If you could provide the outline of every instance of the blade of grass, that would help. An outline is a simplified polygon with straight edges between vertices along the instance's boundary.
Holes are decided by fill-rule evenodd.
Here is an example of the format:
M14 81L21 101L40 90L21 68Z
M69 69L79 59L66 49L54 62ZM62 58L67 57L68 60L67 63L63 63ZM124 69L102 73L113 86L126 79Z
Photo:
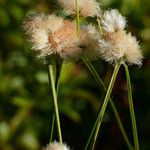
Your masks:
M123 65L125 69L127 82L128 94L128 98L130 111L132 126L133 133L135 148L135 150L139 150L139 144L138 135L136 122L134 109L133 100L131 83L129 70L127 65L124 63L123 64Z
M129 149L129 150L133 150L133 148L129 140L125 130L121 121L119 114L115 105L112 99L110 97L110 104L116 118L116 120L120 129L120 130L122 133L124 139ZM95 69L91 62L86 58L84 58L83 61L84 63L87 67L93 76L97 83L101 88L103 90L104 90L105 93L107 89L106 88L103 82ZM93 129L90 135L87 143L85 147L85 150L87 150L89 144L91 140L93 134L95 130L97 122L98 122L98 117L95 123L95 127L93 127Z

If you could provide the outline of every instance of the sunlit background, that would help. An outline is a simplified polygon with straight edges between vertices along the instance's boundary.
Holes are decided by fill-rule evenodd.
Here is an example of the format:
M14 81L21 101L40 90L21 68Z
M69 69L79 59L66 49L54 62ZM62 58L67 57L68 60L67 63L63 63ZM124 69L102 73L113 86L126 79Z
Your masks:
M51 13L59 8L56 1L48 0L0 0L0 150L39 150L47 144L49 143L50 129L50 125L52 112L51 93L48 84L47 70L44 64L36 60L34 53L31 51L30 46L27 42L21 27L22 22L28 14L36 11L38 12ZM85 144L93 124L97 116L97 112L104 97L104 95L85 66L81 63L73 64L69 63L64 65L61 78L59 94L59 101L63 140L75 150L82 150ZM150 93L150 4L149 0L101 0L101 4L103 8L118 8L121 12L127 18L129 27L126 29L138 38L145 57L141 68L134 66L130 67L134 98L135 110L137 121L139 136L141 150L150 150L150 111L149 107ZM108 106L101 132L97 145L98 146L97 150L127 150L126 145L119 129L112 111ZM113 93L113 98L118 109L124 125L131 141L133 141L127 96L127 90L124 70L121 69L118 76ZM111 77L113 68L112 66L98 60L93 63L100 75L107 85ZM55 139L57 140L57 133L55 130Z

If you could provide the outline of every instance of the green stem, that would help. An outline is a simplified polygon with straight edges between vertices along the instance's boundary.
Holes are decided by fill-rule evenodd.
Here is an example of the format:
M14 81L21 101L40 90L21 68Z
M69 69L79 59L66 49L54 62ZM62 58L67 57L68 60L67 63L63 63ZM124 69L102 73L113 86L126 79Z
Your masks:
M113 89L116 78L120 67L120 65L121 64L117 63L114 69L114 70L110 83L108 88L107 91L104 101L98 116L99 120L98 118L98 123L96 129L96 131L94 137L94 142L92 148L93 149L95 145L99 130L100 130L101 125L105 112L107 105L110 99L111 94Z
M119 127L121 131L125 141L129 149L129 150L133 150L133 148L129 140L125 130L121 121L119 114L115 105L112 99L110 97L110 104L115 116ZM95 69L91 62L86 58L84 58L83 61L87 67L88 68L95 79L98 85L101 86L101 90L102 89L106 92L107 89L106 88L103 82ZM85 150L87 150L89 144L91 140L93 134L95 130L98 120L98 117L95 123L95 126L93 128L87 143L85 147Z
M59 86L59 82L62 68L63 64L63 60L60 58L59 57L56 63L56 75L55 86L58 94Z
M128 67L124 62L123 65L125 69L127 82L128 93L128 97L130 112L132 125L133 133L135 148L135 150L139 150L139 144L138 137L137 128L135 116L134 108L132 94L132 90L130 76Z
M62 143L62 137L60 123L59 117L59 113L57 101L57 94L55 86L54 71L53 72L54 68L54 65L53 64L49 64L48 66L48 70L49 82L51 84L52 92L54 107L55 113L57 125L58 134L59 138L59 142Z
M100 20L101 19L97 18L98 25L100 34L103 35L103 30L101 25Z
M52 116L52 120L51 118L52 123L51 123L50 136L50 143L52 143L53 139L54 128L55 122L55 112L53 110Z
M78 0L75 0L76 8L76 19L77 27L76 31L78 35L80 28L80 23L79 16L80 18L79 13L79 5Z
M61 58L58 58L57 62L56 63L56 74L55 87L57 90L57 94L58 96L59 84L60 76L62 68L63 62ZM50 132L51 130L50 135L50 144L52 142L53 138L54 129L55 121L55 112L53 112L52 117L52 121L51 128Z

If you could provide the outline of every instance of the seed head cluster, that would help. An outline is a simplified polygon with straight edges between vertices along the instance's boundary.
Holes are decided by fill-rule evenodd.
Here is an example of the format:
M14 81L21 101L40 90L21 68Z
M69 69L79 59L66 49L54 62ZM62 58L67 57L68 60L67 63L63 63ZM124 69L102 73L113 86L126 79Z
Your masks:
M129 64L134 64L141 65L142 59L143 58L141 50L136 38L129 33L127 33L124 29L126 25L126 21L124 17L122 17L120 13L116 10L105 11L104 13L102 21L102 25L104 32L104 33L100 39L99 40L99 44L100 48L99 53L100 51L100 56L105 60L109 62L114 62L123 60L123 61L128 63Z
M111 63L114 63L118 61L123 61L129 64L134 64L141 65L143 57L140 48L139 44L136 38L129 33L124 30L127 25L126 20L116 9L105 11L102 13L99 11L101 10L98 3L94 0L78 0L79 10L80 16L86 17L87 16L100 16L101 20L101 26L104 34L100 34L97 26L90 24L80 24L79 34L76 33L76 23L72 20L67 20L62 17L59 17L53 14L51 15L40 14L28 17L23 23L23 27L28 36L28 39L32 45L32 49L34 49L37 53L37 57L41 58L52 55L58 54L62 59L67 60L76 60L81 59L82 56L85 56L91 59L100 58ZM75 0L58 0L59 4L63 7L65 12L69 15L76 15L76 7Z

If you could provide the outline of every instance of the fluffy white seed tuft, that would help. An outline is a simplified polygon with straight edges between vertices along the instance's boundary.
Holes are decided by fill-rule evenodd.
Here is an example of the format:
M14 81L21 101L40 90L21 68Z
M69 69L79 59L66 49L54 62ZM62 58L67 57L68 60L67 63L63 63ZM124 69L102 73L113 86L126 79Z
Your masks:
M64 20L60 17L58 17L54 15L49 15L39 14L41 15L36 15L28 18L24 23L24 29L26 32L28 36L28 40L32 43L32 49L33 49L38 53L38 57L41 58L42 58L48 55L56 54L56 53L60 55L63 59L76 59L80 54L82 49L79 46L79 38L77 37L76 30L76 24L67 20Z
M95 1L97 0L79 0L78 3L80 16L86 17L87 16L99 16L101 11L100 10L99 3ZM66 13L66 14L71 15L75 15L76 13L76 7L75 0L58 0L59 3L63 8Z
M37 14L39 15L29 16L23 24L23 28L27 34L28 36L28 40L32 45L32 49L36 50L38 53L38 57L46 57L44 56L49 55L55 53L57 53L52 50L52 45L49 41L49 36L63 26L63 19L54 15L47 15L47 16L43 14Z
M126 40L127 38L125 45L126 43L126 50L124 56L124 58L126 61L127 62L130 64L133 64L142 65L143 55L141 49L140 51L140 46L135 37L130 34L132 33L128 33L126 37Z
M102 24L104 31L109 32L114 32L118 30L122 30L124 29L126 25L126 21L125 17L124 17L115 9L109 11L105 11L103 16L102 23Z
M54 142L48 145L47 146L47 147L42 150L70 150L70 148L65 144L61 144L57 142Z
M131 36L130 32L128 35L124 30L122 32L121 30L119 31L107 34L106 34L101 38L103 39L99 39L99 44L100 48L99 53L100 51L100 56L106 61L113 63L117 61L121 61L122 60L132 65L133 64L141 65L142 60L143 58L142 53L140 49L140 47L135 37Z
M81 27L81 31L80 36L81 47L83 50L83 55L89 58L90 59L96 59L98 56L99 50L98 52L99 48L99 43L98 38L99 40L99 36L98 32L99 33L95 27L95 25L94 27L91 23L90 25L84 26Z
M64 24L63 28L61 28L56 34L55 33L53 38L54 40L58 45L57 50L57 52L61 57L62 58L66 60L77 59L79 59L80 55L81 55L82 49L79 47L80 43L79 39L76 33L76 24L72 22L68 21L65 21Z

